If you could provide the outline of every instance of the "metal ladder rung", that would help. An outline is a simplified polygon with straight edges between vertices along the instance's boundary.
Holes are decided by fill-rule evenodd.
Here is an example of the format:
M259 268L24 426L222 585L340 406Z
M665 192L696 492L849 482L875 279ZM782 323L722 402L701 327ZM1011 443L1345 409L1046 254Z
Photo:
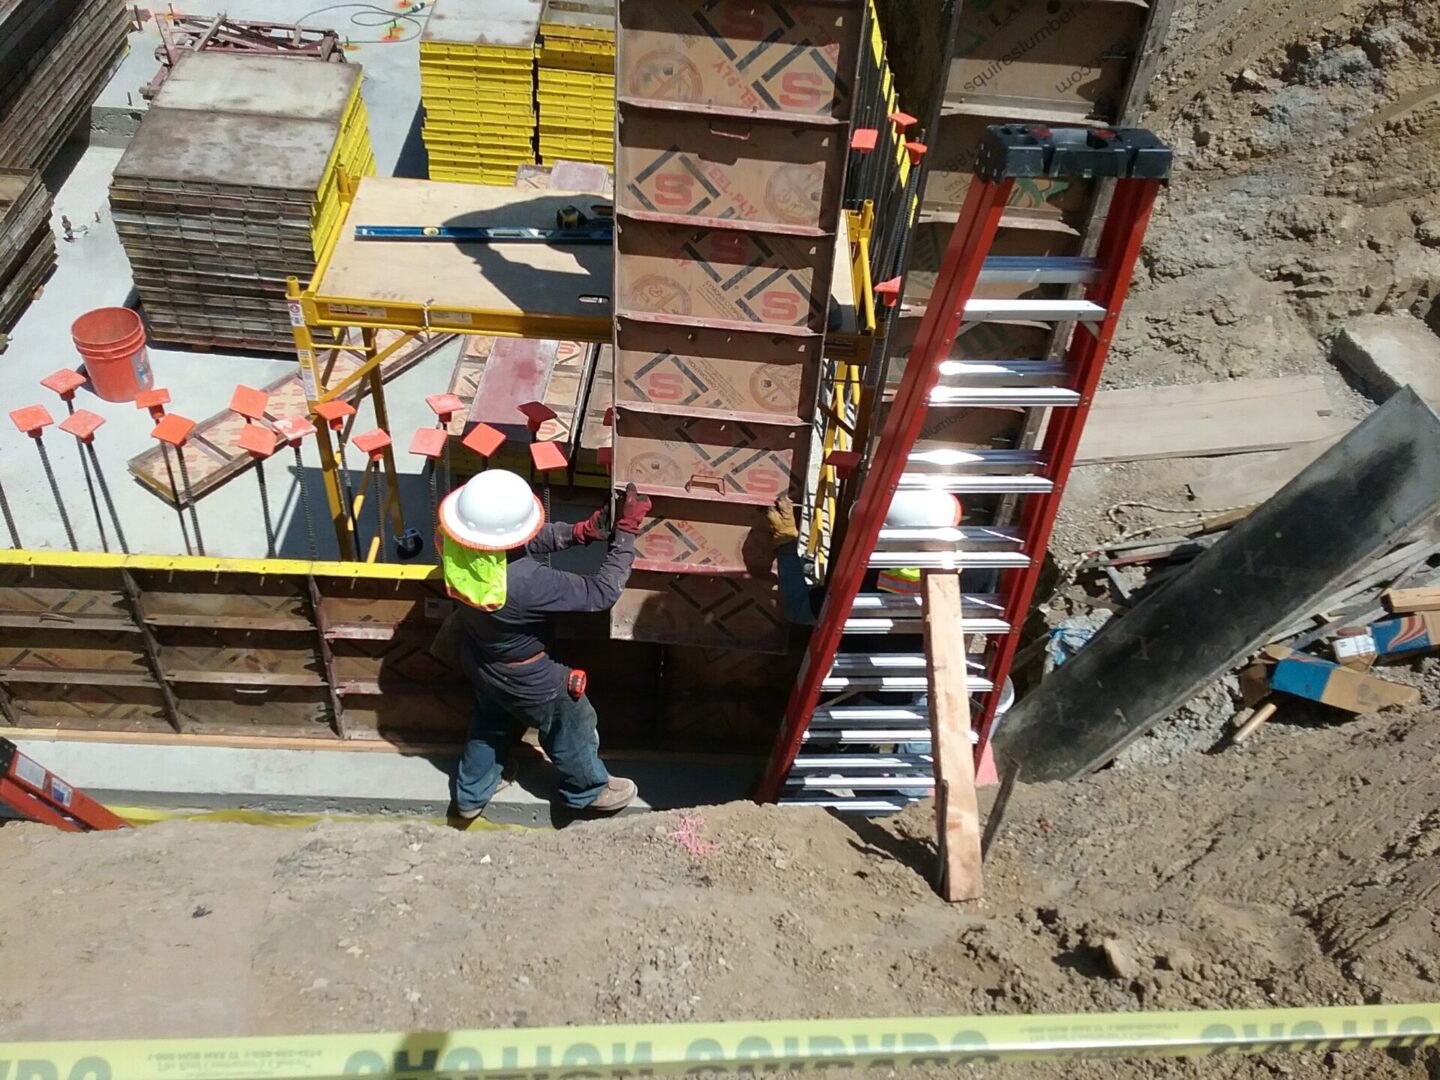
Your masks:
M897 490L931 490L957 494L1044 494L1053 490L1053 482L1042 476L942 474L925 473L908 473L901 476Z
M930 394L929 405L933 407L1000 407L1004 406L1027 407L1073 407L1079 404L1079 394L1073 390L1061 387L955 387L939 386Z
M1009 526L962 525L958 526L912 527L890 527L880 529L876 551L897 546L914 546L924 544L947 545L963 545L969 550L998 547L1016 548L1023 543L1023 537L1018 529Z
M1012 449L989 449L931 448L911 452L907 459L913 464L945 468L966 467L980 469L1021 468L1038 468L1044 464L1044 457L1039 451Z
M1070 284L1087 284L1097 279L1100 272L1099 264L1092 258L1049 256L992 256L985 258L979 278L980 283L1033 284L1057 283Z
M928 725L928 710L923 707L914 705L896 706L822 706L816 709L811 720L811 727L823 730L827 725L834 728L863 726L869 724L885 726L907 723Z
M907 614L863 616L851 615L844 624L844 634L862 634L921 633L923 629L921 613L917 610ZM963 620L963 631L968 634L987 635L1003 635L1010 631L1009 623L1000 619L976 618Z
M1019 552L982 552L918 550L895 550L873 553L868 563L869 568L877 569L914 568L940 570L971 569L1023 569L1031 565L1029 556Z
M1068 373L1064 361L1053 360L1017 359L1003 360L945 360L938 366L941 378L947 380L961 380L966 385L973 385L980 382L1009 381L1024 383L1033 383L1043 379L1064 380Z
M1047 477L1033 473L1043 468L1046 461L1040 452L1032 450L935 448L912 452L908 459L917 470L902 474L899 483L900 490L932 490L962 493L1045 493L1053 489L1053 483ZM1032 470L1032 472L994 472L985 470Z
M922 693L928 691L928 676L921 656L921 666L909 670L901 668L879 669L844 669L838 664L822 682L822 690L829 692L852 690L869 690ZM967 674L966 689L972 692L984 692L993 689L993 683L981 674ZM972 670L984 670L979 661L971 661L968 667Z
M924 775L918 774L912 775L883 777L846 775L830 776L791 776L787 781L787 786L807 789L836 790L891 790L934 787L934 774Z
M832 743L840 745L864 745L880 743L928 742L932 738L928 728L816 728L812 725L804 734L803 741L813 743Z
M921 769L928 773L933 770L932 757L927 754L877 754L873 755L855 754L812 754L797 756L792 767L800 769L823 769L836 770L859 769Z
M972 298L964 306L964 318L966 322L1027 320L1032 321L1064 321L1099 322L1108 314L1104 307L1087 300L1053 299L1008 299Z
M852 603L851 613L864 615L893 614L903 617L913 614L917 618L923 608L920 595L908 595L893 593L858 593ZM963 593L962 598L962 611L968 628L972 614L978 618L988 616L998 617L1004 613L1004 598L998 593Z
M847 798L825 795L800 794L782 796L779 801L783 805L804 806L863 814L886 814L902 811L915 800L905 796L897 796L892 798L858 797Z

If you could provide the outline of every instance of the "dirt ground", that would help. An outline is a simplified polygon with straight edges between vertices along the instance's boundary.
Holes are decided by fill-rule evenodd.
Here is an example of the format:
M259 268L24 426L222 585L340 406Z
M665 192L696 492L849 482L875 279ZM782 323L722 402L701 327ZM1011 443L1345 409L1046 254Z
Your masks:
M1378 403L1330 359L1330 342L1350 317L1377 312L1410 312L1440 333L1440 67L1440 3L1435 0L1180 0L1143 121L1178 150L1174 180L1158 201L1138 275L1103 377L1105 387L1133 387L1291 375L1320 375L1336 413L1358 420ZM1155 525L1161 537L1219 507L1195 502L1186 486L1211 464L1203 459L1174 459L1081 467L1072 473L1051 551L1060 566L1129 530ZM1147 765L1208 748L1220 740L1239 702L1234 678L1217 683L1121 754L1120 765ZM1091 609L1079 590L1069 587L1048 607L1047 622L1099 625L1109 612ZM1429 707L1440 705L1440 663L1433 659L1383 674L1419 686ZM1281 722L1310 723L1316 710L1289 700ZM1131 588L1145 580L1137 570Z
M949 907L929 887L933 823L926 803L889 822L847 821L815 811L737 805L574 826L559 833L459 832L417 823L326 824L300 830L176 822L125 833L71 837L28 824L0 826L0 968L26 976L0 983L0 1039L209 1035L781 1017L1149 1009L1422 1001L1440 998L1440 713L1421 711L1306 729L1275 727L1241 749L1107 772L1083 782L1018 789L989 864L983 902ZM1179 148L1183 163L1155 218L1143 266L1107 375L1107 386L1135 386L1293 373L1323 373L1338 409L1358 417L1372 404L1328 362L1327 339L1353 314L1402 309L1435 322L1440 245L1440 0L1181 0L1147 122ZM1204 1062L1102 1063L960 1073L1110 1080L1123 1077L1440 1077L1440 1050ZM1185 462L1090 467L1076 474L1058 541L1062 551L1082 551L1113 530L1104 513L1123 499L1184 504Z
M18 978L0 986L0 1039L157 1036L492 1027L603 1022L1266 1006L1435 1000L1440 993L1440 718L1423 712L1290 738L1258 738L1254 749L1192 758L1168 768L1109 772L1081 783L1018 788L990 861L984 901L950 907L929 888L934 812L924 803L891 822L846 821L817 810L734 805L576 825L560 832L458 831L419 823L327 824L298 829L178 821L118 834L67 835L27 823L0 826L0 959ZM1440 1074L1440 1051L1245 1061L1034 1067L1033 1076L1432 1077Z
M1328 358L1328 341L1352 315L1405 310L1440 327L1440 58L1440 4L1433 0L1180 0L1144 122L1177 148L1178 164L1173 183L1159 201L1142 258L1144 271L1131 297L1106 370L1105 387L1133 387L1295 374L1321 374L1337 413L1357 419L1374 405ZM1196 468L1184 459L1081 468L1073 476L1055 545L1059 555L1086 550L1118 530L1104 513L1126 499L1194 509L1185 486ZM1176 519L1139 508L1122 508L1118 518L1126 525Z

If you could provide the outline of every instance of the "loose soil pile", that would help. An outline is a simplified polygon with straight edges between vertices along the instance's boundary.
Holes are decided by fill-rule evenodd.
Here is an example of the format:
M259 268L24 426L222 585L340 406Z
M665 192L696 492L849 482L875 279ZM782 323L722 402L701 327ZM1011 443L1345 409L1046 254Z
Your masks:
M1435 1000L1440 993L1440 769L1440 722L1424 714L1356 723L1303 738L1257 738L1258 748L1017 791L989 865L986 898L975 905L947 906L926 883L933 861L931 808L919 805L891 822L843 820L819 811L740 804L575 826L558 833L456 831L419 824L326 824L299 830L177 821L122 834L67 835L27 823L0 827L0 959L17 977L0 987L0 1039L209 1035L756 1018L1237 1007ZM1031 1069L1035 1076L1435 1077L1440 1051Z
M1433 0L1270 0L1180 0L1144 122L1177 148L1178 164L1173 183L1160 199L1142 257L1143 271L1128 304L1104 377L1107 387L1132 387L1286 375L1323 374L1336 412L1357 419L1374 404L1328 360L1328 341L1352 315L1406 310L1440 328L1440 80L1440 4ZM1185 507L1194 466L1173 460L1082 468L1071 482L1057 539L1057 557L1088 549L1117 530L1104 513L1125 499ZM1125 508L1125 525L1167 520L1141 508Z

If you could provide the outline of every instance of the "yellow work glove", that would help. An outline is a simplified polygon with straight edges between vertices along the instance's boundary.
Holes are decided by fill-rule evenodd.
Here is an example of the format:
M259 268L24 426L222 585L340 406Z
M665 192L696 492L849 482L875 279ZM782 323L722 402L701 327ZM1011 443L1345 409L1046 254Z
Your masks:
M766 511L767 521L770 530L773 546L778 547L794 541L798 541L798 529L795 522L794 507L790 499L783 495L778 497Z

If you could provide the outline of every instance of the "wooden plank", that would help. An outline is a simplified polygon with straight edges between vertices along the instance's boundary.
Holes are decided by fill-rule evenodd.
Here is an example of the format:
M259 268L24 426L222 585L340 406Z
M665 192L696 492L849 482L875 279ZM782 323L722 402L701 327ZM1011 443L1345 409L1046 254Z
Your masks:
M1440 586L1391 589L1384 591L1382 598L1389 611L1396 614L1403 614L1434 611L1440 611Z
M1149 591L1132 609L1108 623L1090 644L1017 704L995 738L997 756L1020 766L1023 781L1068 779L1097 768L1207 685L1251 655L1279 629L1312 610L1339 586L1356 579L1374 559L1440 512L1440 417L1408 387L1385 403L1271 500L1260 507L1162 588Z
M949 902L978 899L982 894L981 833L975 781L969 700L967 688L967 657L962 622L962 599L959 573L930 573L924 577L923 610L933 761L937 799L936 804L940 894Z
M445 309L475 309L506 314L582 318L605 314L606 308L586 298L612 295L613 259L610 245L574 245L567 247L521 243L426 244L401 241L355 240L353 225L422 226L449 223L473 227L528 226L553 229L558 211L575 205L588 214L594 205L608 205L606 198L588 193L522 190L474 184L384 177L363 177L330 263L315 290L322 296L394 302Z
M1338 436L1349 424L1334 415L1320 377L1281 377L1174 386L1105 391L1096 395L1079 448L1077 464L1244 453L1285 448Z
M251 467L253 459L237 443L246 423L243 418L228 409L202 420L183 450L194 497L198 500ZM302 381L298 372L275 380L263 388L268 397L266 417L273 421L287 416L304 415L309 411ZM380 363L382 380L388 381L405 372L455 338L453 334L431 334L428 339L418 337ZM129 460L128 471L172 505L175 500L158 446ZM353 353L327 349L322 368L329 372L328 381L335 384L359 367L360 359ZM364 392L364 380L341 395L342 399L355 405ZM400 335L394 331L379 331L378 346L383 349Z
M1236 460L1233 456L1205 459L1194 462L1196 477L1187 484L1192 495L1202 507L1213 508L1246 506L1263 502L1291 480L1339 439L1337 435L1282 450L1247 454Z

